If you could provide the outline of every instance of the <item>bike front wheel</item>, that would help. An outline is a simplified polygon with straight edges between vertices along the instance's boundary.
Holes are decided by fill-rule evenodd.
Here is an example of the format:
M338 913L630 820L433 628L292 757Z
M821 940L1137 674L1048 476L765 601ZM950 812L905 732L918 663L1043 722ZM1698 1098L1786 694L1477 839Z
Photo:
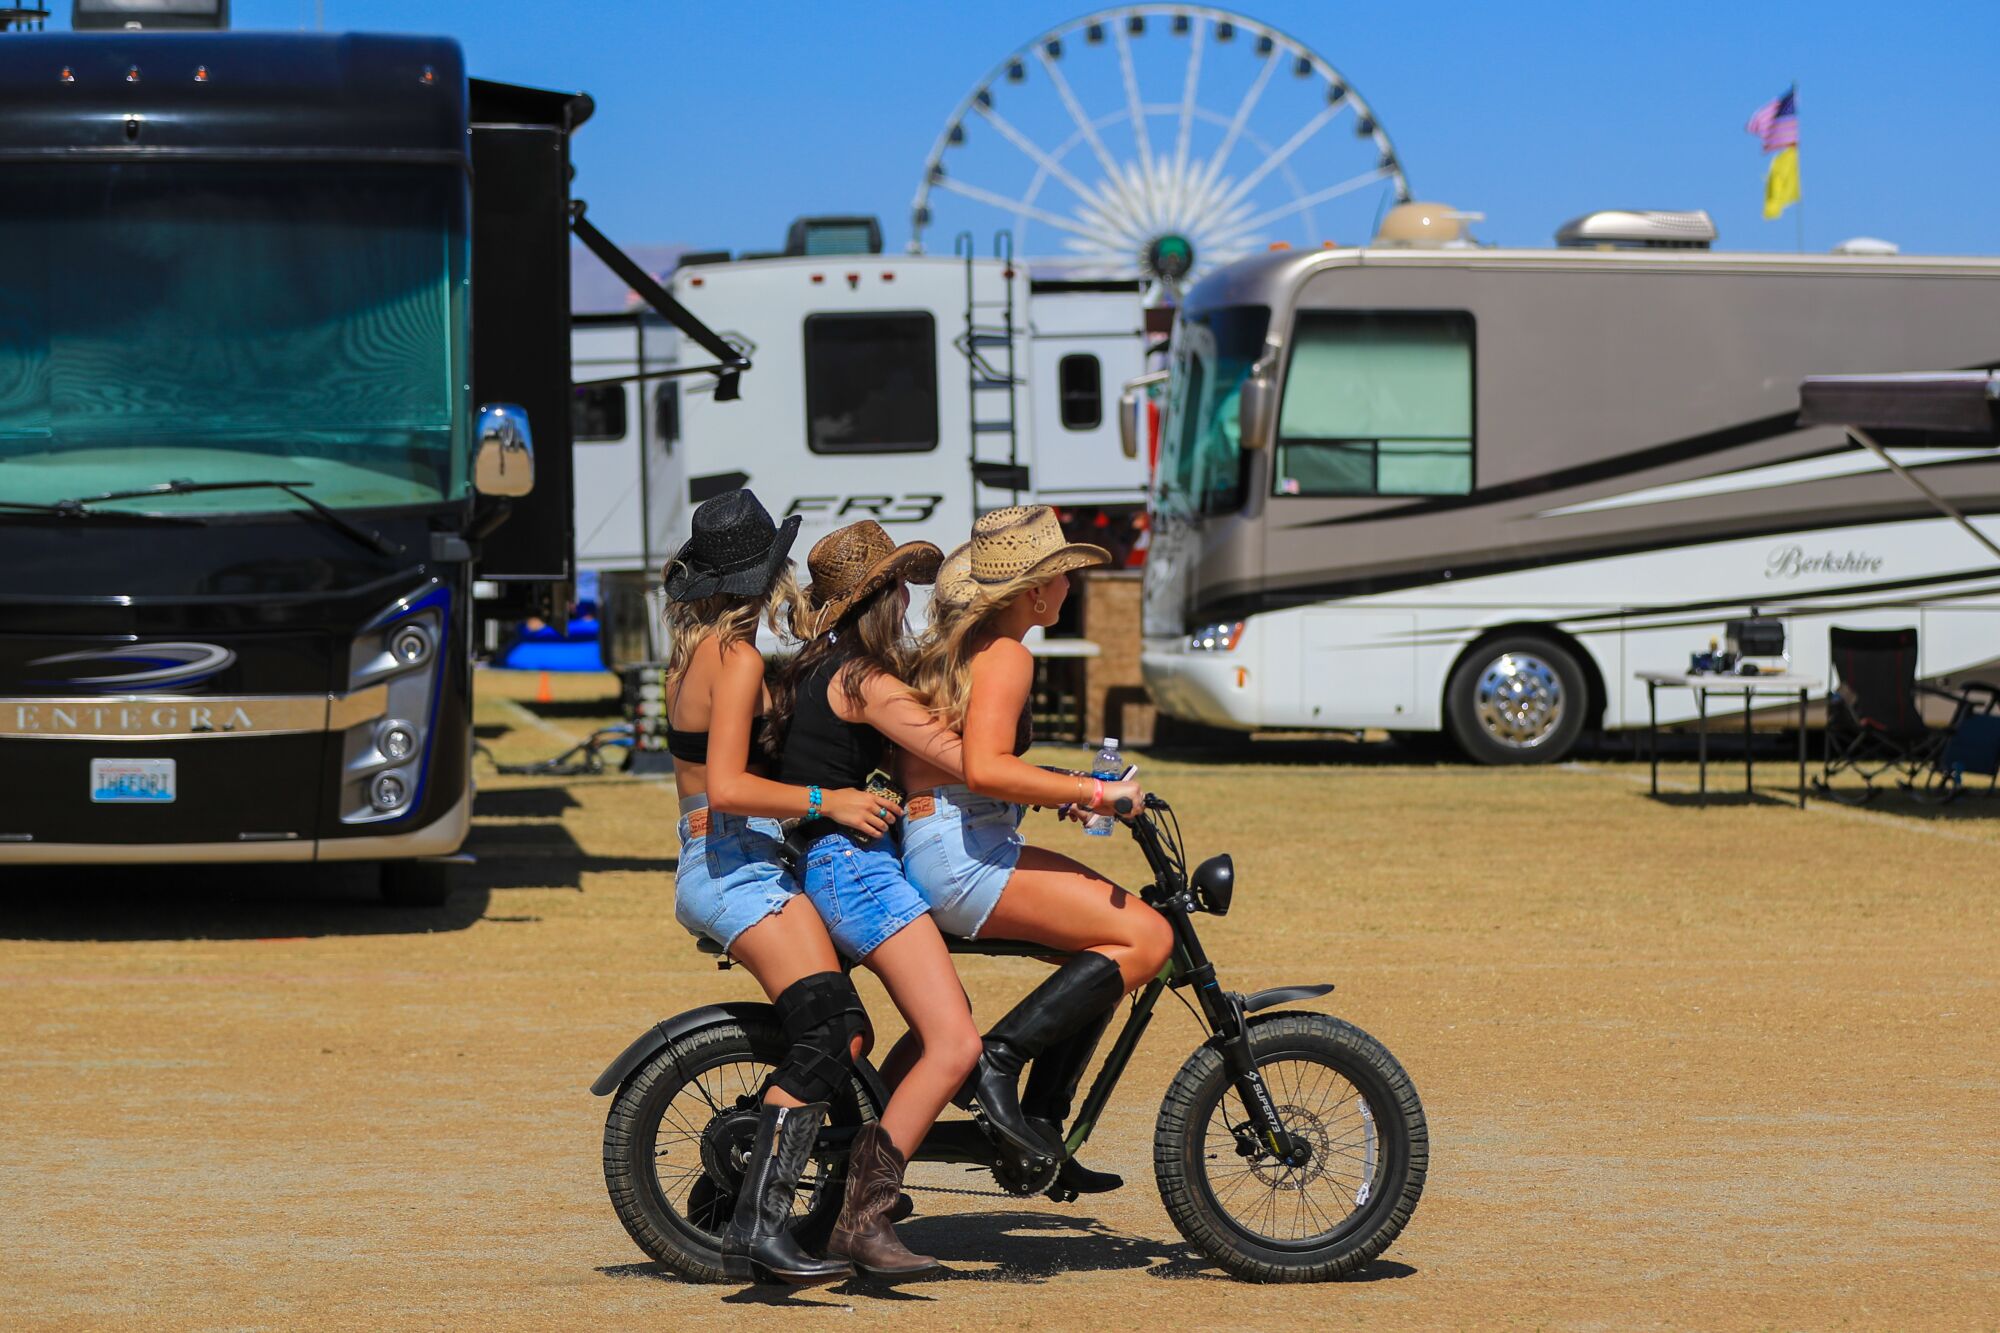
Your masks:
M1420 1100L1406 1073L1385 1047L1360 1029L1326 1014L1291 1012L1253 1018L1250 1038L1255 1064L1288 1132L1308 1148L1303 1163L1286 1167L1261 1140L1218 1050L1205 1046L1190 1057L1168 1089L1155 1130L1155 1172L1164 1205L1181 1235L1233 1276L1259 1282L1325 1281L1350 1275L1380 1255L1405 1227L1420 1197L1428 1165L1428 1130Z

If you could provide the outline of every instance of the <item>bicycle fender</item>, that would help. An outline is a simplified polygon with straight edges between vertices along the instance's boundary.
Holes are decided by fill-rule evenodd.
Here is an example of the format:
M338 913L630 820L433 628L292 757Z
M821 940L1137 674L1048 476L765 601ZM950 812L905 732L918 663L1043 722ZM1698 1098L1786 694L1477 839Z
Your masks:
M766 1002L732 1001L696 1008L661 1021L636 1038L594 1081L590 1090L594 1096L605 1096L617 1090L636 1070L660 1051L688 1034L726 1022L747 1023L754 1020L773 1026L778 1025L775 1007Z
M1287 1003L1320 997L1334 991L1334 983L1321 983L1278 987L1265 989L1244 997L1243 1010L1245 1014L1254 1013L1278 1004Z

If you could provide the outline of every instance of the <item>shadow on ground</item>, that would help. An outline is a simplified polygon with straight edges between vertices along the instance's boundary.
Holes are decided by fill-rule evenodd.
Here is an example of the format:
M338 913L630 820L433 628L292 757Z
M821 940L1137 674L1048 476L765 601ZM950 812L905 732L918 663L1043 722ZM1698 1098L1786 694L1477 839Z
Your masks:
M1091 1217L1015 1210L913 1218L897 1226L898 1235L915 1251L936 1256L946 1271L905 1283L860 1278L830 1287L798 1290L768 1286L743 1287L719 1298L722 1304L808 1306L851 1295L890 1301L931 1301L926 1289L942 1283L969 1282L1035 1284L1069 1273L1141 1272L1162 1279L1234 1281L1209 1259L1182 1242L1162 1242L1117 1231ZM1396 1261L1377 1260L1345 1280L1354 1283L1411 1277L1418 1270ZM601 1266L597 1271L611 1277L642 1277L679 1282L670 1271L655 1263Z

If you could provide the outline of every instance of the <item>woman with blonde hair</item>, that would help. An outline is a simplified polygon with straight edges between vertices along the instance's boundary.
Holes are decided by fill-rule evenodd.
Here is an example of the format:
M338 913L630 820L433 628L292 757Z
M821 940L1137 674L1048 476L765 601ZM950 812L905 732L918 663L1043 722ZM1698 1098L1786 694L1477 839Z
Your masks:
M940 609L919 659L914 684L942 723L961 732L963 783L912 754L904 762L908 802L903 833L903 866L945 931L970 938L986 936L1045 944L1073 955L989 1031L969 1091L995 1129L1018 1144L1053 1154L1077 1084L1120 998L1156 976L1172 949L1172 930L1158 913L1093 870L1062 854L1026 844L1017 828L1027 804L1112 814L1119 800L1140 801L1139 784L1054 772L1023 760L1031 741L1032 656L1022 640L1032 628L1053 625L1070 588L1070 573L1110 563L1102 547L1066 542L1053 509L1038 506L1002 508L980 517L965 551L965 573L939 592ZM1122 1180L1065 1162L1063 1182L1083 1193L1115 1189ZM1024 1097L1016 1090L1018 1076L1031 1059L1035 1066Z
M857 1132L850 1154L846 1196L827 1251L872 1274L901 1276L936 1268L936 1260L909 1252L890 1225L909 1158L982 1055L981 1041L946 946L922 896L906 881L893 839L838 825L814 808L792 835L801 850L803 885L841 952L877 974L910 1026L919 1050L876 1120ZM777 746L781 782L810 787L875 786L886 814L896 806L885 769L891 744L938 771L958 773L959 737L933 719L902 682L909 666L903 631L910 583L930 583L942 557L928 541L898 545L877 522L868 520L834 531L815 544L806 561L812 576L793 625L805 645L781 674L774 692L774 712L785 721Z
M792 1201L833 1093L844 1085L868 1023L857 993L842 970L827 929L784 863L781 820L813 811L867 836L879 836L899 811L856 786L827 791L787 785L765 778L755 744L770 710L764 663L755 643L759 622L775 622L798 593L787 558L801 520L793 518L779 529L752 492L737 489L705 501L692 516L693 535L667 566L667 738L680 800L680 855L675 881L675 917L689 932L711 938L751 972L773 1002L789 1049L764 1086L757 1134L746 1177L721 1245L724 1272L735 1278L778 1279L803 1286L852 1276L848 1263L812 1257L789 1234Z

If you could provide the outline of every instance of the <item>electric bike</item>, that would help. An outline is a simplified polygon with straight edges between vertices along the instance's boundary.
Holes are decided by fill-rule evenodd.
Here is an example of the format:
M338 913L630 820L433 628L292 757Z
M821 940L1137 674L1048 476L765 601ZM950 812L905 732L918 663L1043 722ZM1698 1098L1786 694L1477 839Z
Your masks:
M1154 1135L1155 1178L1164 1206L1184 1239L1239 1279L1266 1282L1323 1281L1350 1275L1381 1254L1406 1226L1421 1195L1428 1164L1428 1129L1417 1091L1391 1052L1361 1029L1322 1012L1272 1008L1324 996L1332 984L1284 986L1243 995L1223 989L1194 929L1196 914L1226 915L1235 889L1233 861L1223 853L1188 871L1177 822L1165 800L1148 795L1143 812L1123 812L1154 876L1140 896L1169 920L1177 942L1168 965L1131 1000L1129 1013L1059 1148L1065 1158L1081 1151L1123 1075L1165 991L1185 992L1211 1034L1180 1067L1161 1104ZM613 1095L603 1138L603 1168L613 1206L632 1238L652 1257L686 1279L721 1282L720 1242L755 1134L762 1083L785 1050L774 1011L766 1002L730 1002L692 1010L657 1024L629 1046L592 1085L593 1094ZM865 1058L834 1102L795 1201L795 1232L811 1248L829 1233L843 1201L845 1158L855 1132L887 1103L887 1089ZM1076 1195L1058 1183L1061 1157L1023 1158L975 1118L938 1121L912 1160L985 1166L1008 1194L1072 1202ZM1025 942L951 939L953 953L1052 957L1049 947Z

